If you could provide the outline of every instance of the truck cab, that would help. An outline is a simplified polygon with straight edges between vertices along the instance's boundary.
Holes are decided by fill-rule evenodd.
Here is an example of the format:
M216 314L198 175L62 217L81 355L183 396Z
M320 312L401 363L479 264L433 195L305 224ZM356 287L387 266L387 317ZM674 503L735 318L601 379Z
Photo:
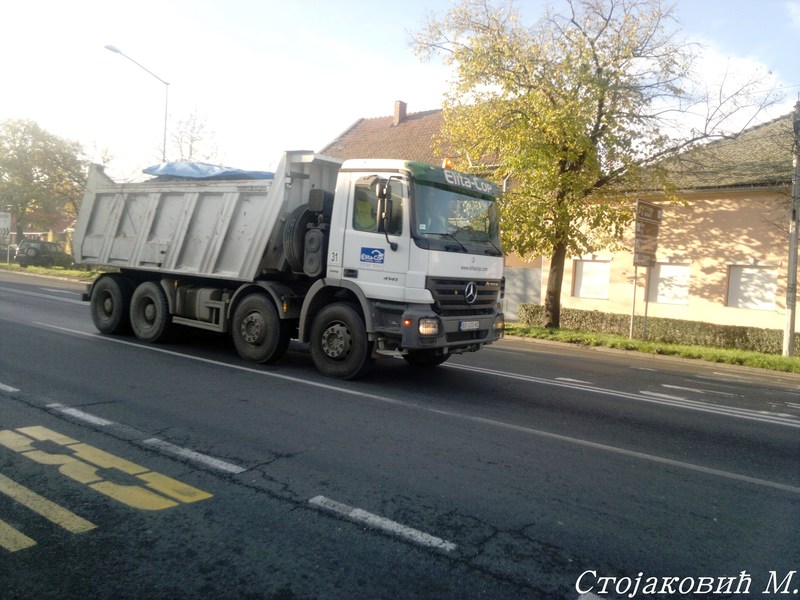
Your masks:
M327 255L326 274L319 286L320 291L346 290L358 300L373 353L377 355L397 355L416 365L434 365L442 363L453 354L475 350L502 337L504 323L500 306L503 290L503 256L500 245L497 188L487 181L450 170L416 162L377 160L350 160L343 163L337 182Z

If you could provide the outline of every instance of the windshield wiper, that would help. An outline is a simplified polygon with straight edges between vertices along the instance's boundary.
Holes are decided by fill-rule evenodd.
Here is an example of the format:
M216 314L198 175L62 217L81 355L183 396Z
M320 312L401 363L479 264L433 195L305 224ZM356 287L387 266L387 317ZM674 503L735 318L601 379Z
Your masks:
M491 239L487 238L487 242L494 248L497 254L494 254L487 249L485 252L487 254L499 256L502 256L502 251Z
M430 233L429 235L434 235L445 236L455 241L463 252L468 253L468 250L466 246L450 233L446 232L438 232L434 233ZM445 249L448 250L453 246L446 246Z

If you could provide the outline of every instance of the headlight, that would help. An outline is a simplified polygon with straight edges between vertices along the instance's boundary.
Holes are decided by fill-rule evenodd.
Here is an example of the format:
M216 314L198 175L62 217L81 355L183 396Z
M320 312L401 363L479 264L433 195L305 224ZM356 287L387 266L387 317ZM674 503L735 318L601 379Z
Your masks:
M498 337L504 337L504 315L501 313L496 317L494 325L496 333Z
M439 324L439 320L435 318L420 318L418 325L418 331L419 335L426 336L434 336L439 335L440 329Z

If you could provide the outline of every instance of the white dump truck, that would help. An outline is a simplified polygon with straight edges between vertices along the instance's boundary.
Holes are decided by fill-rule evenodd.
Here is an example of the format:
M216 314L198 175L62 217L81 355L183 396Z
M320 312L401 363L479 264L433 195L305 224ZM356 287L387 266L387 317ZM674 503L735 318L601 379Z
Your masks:
M266 364L282 357L292 338L308 344L313 363L326 376L351 380L366 373L378 356L401 356L414 366L440 365L453 354L473 351L502 337L504 325L501 303L504 285L496 185L475 176L417 162L398 160L339 160L306 151L285 152L274 174L241 174L192 177L161 175L141 183L115 183L96 165L92 166L73 238L74 261L111 269L94 280L85 295L96 328L107 335L131 331L144 342L162 342L177 324L230 334L240 356Z

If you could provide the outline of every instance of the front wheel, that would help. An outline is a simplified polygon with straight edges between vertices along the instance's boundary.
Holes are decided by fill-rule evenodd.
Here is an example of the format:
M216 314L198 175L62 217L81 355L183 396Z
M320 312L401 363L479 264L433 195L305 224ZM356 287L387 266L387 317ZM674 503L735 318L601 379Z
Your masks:
M171 328L171 317L165 292L157 282L147 281L139 285L133 293L130 306L130 320L133 331L137 338L145 342L157 342L166 340Z
M274 304L264 294L251 294L243 299L235 309L231 324L231 333L235 348L241 357L259 363L269 363L279 359L286 351L290 341L289 328L279 317Z
M365 375L375 363L372 355L373 343L368 340L365 323L358 311L349 303L334 303L323 308L315 317L311 328L310 350L313 361L318 370L326 376L341 379L354 379Z

